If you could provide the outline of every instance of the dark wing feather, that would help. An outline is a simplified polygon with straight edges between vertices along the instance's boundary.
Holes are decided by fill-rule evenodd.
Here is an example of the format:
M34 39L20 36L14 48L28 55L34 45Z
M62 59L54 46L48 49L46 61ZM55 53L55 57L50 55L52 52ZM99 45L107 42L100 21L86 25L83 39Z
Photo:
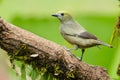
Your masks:
M82 32L84 33L79 33L81 34L77 36L80 37L81 37L85 39L93 39L97 40L97 37L87 32Z

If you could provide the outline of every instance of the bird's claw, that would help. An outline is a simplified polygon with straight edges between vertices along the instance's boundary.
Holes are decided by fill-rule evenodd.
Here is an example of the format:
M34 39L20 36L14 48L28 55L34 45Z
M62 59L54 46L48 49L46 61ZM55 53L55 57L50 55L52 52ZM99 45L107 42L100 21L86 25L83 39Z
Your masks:
M68 51L70 51L70 49L68 49L68 48L64 46L64 49Z

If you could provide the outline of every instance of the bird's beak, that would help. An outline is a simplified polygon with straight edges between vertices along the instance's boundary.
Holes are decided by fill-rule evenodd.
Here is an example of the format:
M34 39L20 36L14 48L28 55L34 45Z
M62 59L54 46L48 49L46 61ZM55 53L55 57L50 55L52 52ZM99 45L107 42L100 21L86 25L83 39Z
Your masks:
M55 14L51 14L53 15L51 16L58 17L58 14L54 13Z

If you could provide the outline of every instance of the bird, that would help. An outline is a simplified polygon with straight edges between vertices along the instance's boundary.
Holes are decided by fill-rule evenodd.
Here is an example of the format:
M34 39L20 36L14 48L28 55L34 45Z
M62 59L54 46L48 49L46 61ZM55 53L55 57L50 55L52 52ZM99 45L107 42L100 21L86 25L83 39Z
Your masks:
M97 37L90 33L75 20L68 12L63 11L59 11L57 12L52 14L52 16L57 17L59 19L60 23L60 32L64 39L69 43L73 45L74 45L74 47L68 50L76 50L80 48L82 51L81 58L80 56L80 61L82 61L84 52L85 52L85 49L88 48L101 45L108 46L106 47L112 48L113 46L109 44L105 43L97 38Z

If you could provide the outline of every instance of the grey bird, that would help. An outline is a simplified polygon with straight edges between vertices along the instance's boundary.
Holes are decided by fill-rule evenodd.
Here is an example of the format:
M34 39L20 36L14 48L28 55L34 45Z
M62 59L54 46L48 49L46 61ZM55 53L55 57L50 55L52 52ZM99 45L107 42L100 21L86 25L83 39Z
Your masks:
M75 46L74 48L68 50L77 50L79 47L82 51L82 53L80 59L82 62L83 55L85 51L86 48L90 48L90 47L102 45L107 46L107 47L112 48L112 45L107 44L97 38L97 37L86 31L86 29L81 26L78 22L74 20L70 14L64 11L60 11L51 15L58 18L61 24L60 25L60 32L64 39L66 40L71 44Z

